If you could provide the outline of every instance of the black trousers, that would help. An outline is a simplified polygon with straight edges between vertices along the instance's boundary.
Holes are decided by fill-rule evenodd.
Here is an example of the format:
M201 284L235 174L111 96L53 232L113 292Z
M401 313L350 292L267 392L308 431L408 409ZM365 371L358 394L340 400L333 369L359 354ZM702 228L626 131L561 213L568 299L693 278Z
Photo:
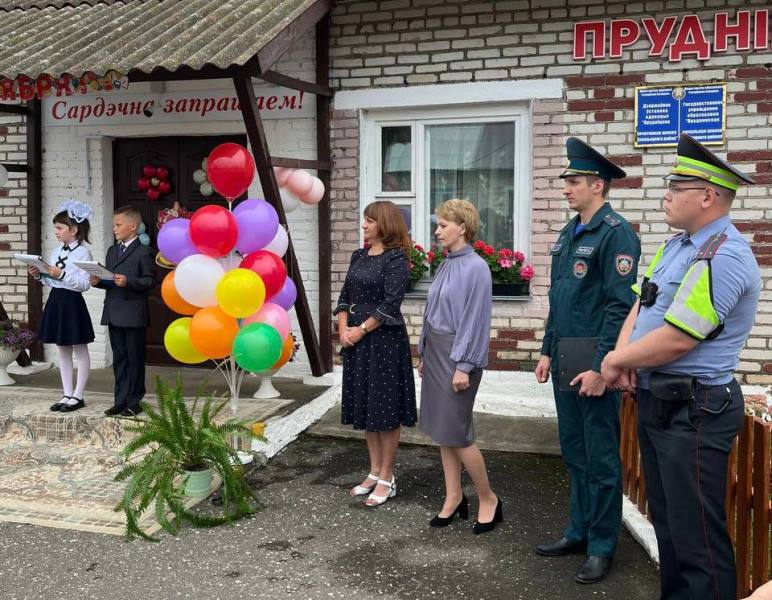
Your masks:
M109 324L108 332L113 353L113 368L115 381L114 396L115 407L121 408L137 409L145 393L145 340L146 328L117 327Z
M657 419L657 400L646 390L638 390L638 430L648 504L658 543L661 580L661 600L736 600L736 579L734 555L726 524L725 503L728 454L743 421L744 402L740 386L734 380L728 384L716 386L697 386L696 400L684 406L674 414L667 427Z

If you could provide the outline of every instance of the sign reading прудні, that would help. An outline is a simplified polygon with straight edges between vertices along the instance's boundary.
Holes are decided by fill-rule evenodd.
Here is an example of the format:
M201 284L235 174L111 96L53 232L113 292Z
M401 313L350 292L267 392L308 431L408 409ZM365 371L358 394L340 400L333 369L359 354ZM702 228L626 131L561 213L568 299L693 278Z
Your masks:
M681 133L687 133L703 144L723 144L725 139L726 107L726 83L713 84L686 85L676 86L644 86L635 88L635 147L668 146L676 146Z

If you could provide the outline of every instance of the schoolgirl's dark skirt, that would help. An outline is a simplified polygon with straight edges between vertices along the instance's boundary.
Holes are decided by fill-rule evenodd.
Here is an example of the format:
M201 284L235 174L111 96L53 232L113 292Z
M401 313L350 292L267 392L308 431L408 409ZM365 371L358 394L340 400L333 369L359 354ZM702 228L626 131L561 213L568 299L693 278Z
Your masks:
M93 342L95 337L90 315L83 297L82 293L61 288L52 288L45 306L38 334L39 340L44 343L49 343L63 346L87 344Z

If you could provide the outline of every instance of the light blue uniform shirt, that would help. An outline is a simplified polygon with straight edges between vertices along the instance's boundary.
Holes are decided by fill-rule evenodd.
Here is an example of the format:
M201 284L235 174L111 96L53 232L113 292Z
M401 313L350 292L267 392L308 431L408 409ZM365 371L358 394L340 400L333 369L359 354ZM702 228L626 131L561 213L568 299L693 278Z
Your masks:
M727 216L710 223L690 237L684 232L667 241L661 260L654 270L650 280L658 286L656 302L652 307L642 307L634 326L631 342L664 325L671 326L664 321L664 317L684 277L700 248L712 235L724 232L728 237L711 260L713 304L720 321L724 323L724 330L714 339L700 342L694 349L671 363L652 369L638 369L638 386L644 389L649 389L649 375L652 370L696 376L698 382L707 385L727 384L731 379L739 361L739 356L754 323L757 305L761 289L760 269L749 245Z

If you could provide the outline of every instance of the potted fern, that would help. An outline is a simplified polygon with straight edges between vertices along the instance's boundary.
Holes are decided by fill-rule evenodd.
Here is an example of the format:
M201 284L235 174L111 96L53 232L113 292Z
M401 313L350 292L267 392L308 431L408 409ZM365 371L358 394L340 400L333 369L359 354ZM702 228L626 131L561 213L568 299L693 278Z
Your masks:
M142 403L147 418L137 419L125 429L136 435L121 452L127 462L136 457L116 475L115 480L128 482L123 497L114 510L124 511L127 521L126 535L130 539L136 536L153 541L158 541L144 532L140 524L140 518L153 502L156 521L168 532L175 533L184 522L201 527L209 527L231 522L255 512L260 504L243 478L243 469L236 469L233 465L240 465L236 450L229 445L228 438L235 435L252 439L265 439L250 429L248 421L231 420L217 424L215 420L229 402L209 396L205 399L198 412L199 397L189 408L184 399L182 384L179 376L174 387L156 377L158 408ZM214 473L221 479L222 516L206 516L192 513L185 505L185 495L202 497L209 494Z

